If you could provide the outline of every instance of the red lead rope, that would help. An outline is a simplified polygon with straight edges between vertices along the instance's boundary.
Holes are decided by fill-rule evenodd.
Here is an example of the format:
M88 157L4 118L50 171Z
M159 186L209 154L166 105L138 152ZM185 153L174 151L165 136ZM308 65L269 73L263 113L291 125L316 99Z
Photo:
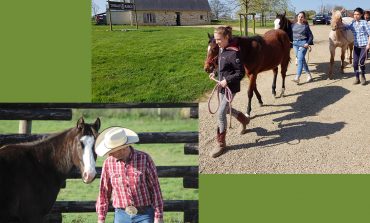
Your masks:
M220 99L219 94L222 88L220 81L217 80L212 77L211 79L215 81L216 83L216 84L208 101L208 109L211 114L216 114L220 106ZM233 96L231 90L226 85L225 90L225 94L226 100L229 104L229 116L230 114L229 128L233 128L231 127L231 123L232 113L231 115L232 109L232 104ZM214 111L211 110L211 105L210 107L211 100L217 89L217 98L218 102L217 109Z

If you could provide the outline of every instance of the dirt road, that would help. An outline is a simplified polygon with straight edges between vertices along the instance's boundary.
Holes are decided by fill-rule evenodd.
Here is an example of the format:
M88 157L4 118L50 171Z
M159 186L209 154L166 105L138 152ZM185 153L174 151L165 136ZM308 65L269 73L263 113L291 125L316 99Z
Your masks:
M215 159L209 157L210 150L216 145L215 136L217 125L217 115L210 115L206 103L200 103L200 173L370 173L370 84L364 86L352 84L354 75L352 66L348 64L343 75L340 71L340 49L336 51L334 75L335 80L328 80L327 75L329 63L328 36L330 27L323 25L311 26L314 36L314 45L309 56L309 67L314 78L314 82L297 85L292 81L296 71L294 63L290 63L287 75L285 97L276 99L271 95L272 71L260 73L257 80L258 88L264 101L264 106L260 107L254 95L252 106L252 120L248 127L249 131L246 135L239 135L240 127L236 119L232 120L233 129L228 129L227 136L228 152ZM238 93L233 103L233 107L245 113L247 104L247 85L248 81L246 77L242 82L242 91ZM278 92L280 92L281 81L278 77ZM367 59L367 73L369 73L370 63ZM306 80L306 75L302 74L302 80ZM290 58L294 58L293 49ZM370 74L366 77L370 81Z

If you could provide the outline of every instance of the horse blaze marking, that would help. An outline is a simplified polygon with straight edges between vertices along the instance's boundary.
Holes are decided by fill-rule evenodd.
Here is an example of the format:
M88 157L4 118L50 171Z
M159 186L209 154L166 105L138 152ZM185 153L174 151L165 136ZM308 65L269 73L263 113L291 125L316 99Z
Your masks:
M90 176L91 175L93 175L93 178L96 174L95 165L95 160L94 158L92 149L94 144L94 137L92 136L82 136L80 140L83 144L84 145L83 152L84 173L86 173Z

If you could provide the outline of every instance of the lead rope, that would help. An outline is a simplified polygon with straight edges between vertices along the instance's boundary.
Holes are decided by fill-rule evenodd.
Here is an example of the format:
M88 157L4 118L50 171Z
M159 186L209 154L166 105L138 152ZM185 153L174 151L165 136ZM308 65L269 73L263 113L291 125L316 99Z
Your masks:
M216 83L215 87L213 89L208 101L208 109L211 115L212 114L216 114L220 106L220 99L219 94L222 88L220 81L219 81L212 77L211 79L215 81ZM230 117L229 126L230 130L232 127L231 123L232 117L232 104L233 96L231 90L227 86L223 89L225 89L225 96L226 100L229 104L229 113ZM218 102L217 109L214 111L211 110L211 105L210 107L211 100L213 96L216 91L217 88L217 98Z

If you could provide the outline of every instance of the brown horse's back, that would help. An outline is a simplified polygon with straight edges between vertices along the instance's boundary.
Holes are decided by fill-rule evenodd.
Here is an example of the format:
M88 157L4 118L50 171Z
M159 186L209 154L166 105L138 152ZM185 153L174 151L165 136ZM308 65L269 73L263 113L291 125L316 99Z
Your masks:
M266 44L266 46L263 53L268 56L264 62L265 65L260 72L269 70L274 68L278 66L278 65L290 60L290 43L289 36L283 30L277 29L279 30L271 30L265 33L263 37L264 37Z
M247 74L257 74L261 72L273 69L283 63L286 64L286 61L290 61L290 41L288 35L282 30L270 30L263 35L263 37L259 36L250 37L246 38L239 38L238 40L241 51L242 57L242 61L245 66Z

